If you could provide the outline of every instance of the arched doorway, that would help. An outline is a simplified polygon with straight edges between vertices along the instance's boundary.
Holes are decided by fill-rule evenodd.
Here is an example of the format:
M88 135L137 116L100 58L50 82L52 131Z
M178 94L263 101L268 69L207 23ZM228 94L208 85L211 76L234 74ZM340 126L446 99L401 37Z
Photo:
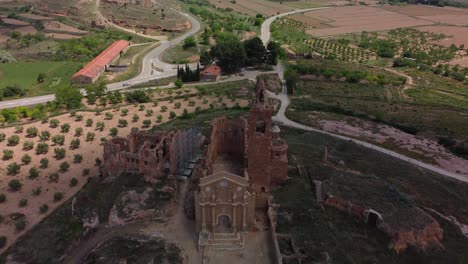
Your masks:
M379 215L377 213L373 212L369 212L368 215L367 223L372 227L376 227L379 219Z
M219 215L218 218L216 231L220 233L230 233L232 230L232 225L231 221L230 216L222 214L224 215Z

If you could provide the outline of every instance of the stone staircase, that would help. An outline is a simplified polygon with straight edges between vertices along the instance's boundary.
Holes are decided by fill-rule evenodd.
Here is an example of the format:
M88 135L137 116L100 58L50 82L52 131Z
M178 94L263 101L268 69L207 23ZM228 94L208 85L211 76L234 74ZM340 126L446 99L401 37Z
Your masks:
M239 232L231 233L210 233L212 232L204 234L200 233L199 241L199 245L210 249L217 250L242 250L244 247L244 234Z

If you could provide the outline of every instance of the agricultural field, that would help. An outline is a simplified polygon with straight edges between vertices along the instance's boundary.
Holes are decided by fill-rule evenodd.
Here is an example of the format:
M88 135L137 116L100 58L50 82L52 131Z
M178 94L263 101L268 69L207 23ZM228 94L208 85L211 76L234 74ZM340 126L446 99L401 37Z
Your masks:
M199 124L198 116L205 111L217 111L223 114L242 112L244 107L248 106L250 94L255 84L248 81L241 81L224 84L204 85L190 88L147 91L130 90L125 94L126 102L115 103L121 101L121 93L113 93L107 97L103 97L95 102L83 98L84 109L50 117L41 121L34 121L24 118L14 127L5 127L0 130L1 139L0 146L4 167L0 168L0 195L4 195L4 200L0 202L1 217L5 220L0 223L0 234L7 236L7 246L14 242L17 238L42 220L45 216L71 197L87 182L89 177L97 175L103 152L102 144L106 139L116 136L126 136L133 130L146 130L174 119L180 118L189 123L193 118L193 124ZM39 209L46 204L47 210ZM22 222L17 224L19 218Z
M468 213L464 206L468 193L468 185L441 176L415 167L409 164L355 144L324 135L281 127L282 135L288 143L290 157L294 157L295 165L302 166L302 175L295 170L289 170L290 179L285 186L276 190L273 196L275 204L279 204L278 208L277 233L291 234L295 243L306 256L306 263L322 262L329 258L335 263L381 263L385 264L408 263L461 263L468 258L467 252L468 238L462 235L460 228L427 208L436 210L443 216L451 215L463 223L468 222ZM380 232L346 213L321 204L315 199L315 187L312 180L326 180L333 182L339 182L354 196L349 200L358 204L377 204L381 206L391 206L400 207L402 215L400 222L409 226L417 226L417 221L410 222L411 216L407 214L407 208L417 206L421 208L438 222L444 230L443 242L444 250L432 248L424 252L410 249L398 254L389 248L392 242ZM383 193L375 193L378 189ZM390 202L383 205L383 201ZM383 191L380 186L385 186Z
M399 28L420 26L434 24L432 22L389 11L384 10L377 7L357 6L352 6L348 7L335 7L313 11L303 14L315 20L320 20L322 26L321 28L311 29L307 30L307 33L317 37L346 34L367 31L381 31Z
M158 6L152 8L148 8L133 4L121 6L104 2L101 1L99 8L104 17L118 25L128 28L138 30L145 30L144 34L155 35L163 35L167 34L162 30L169 32L175 32L175 33L184 31L190 27L190 24L185 18L175 11L171 9Z
M0 89L10 86L17 86L21 88L25 94L25 96L31 96L42 95L54 92L58 88L71 86L71 76L82 67L83 64L79 62L72 62L68 61L62 62L40 61L38 62L20 62L5 64L0 64ZM40 75L44 74L44 79L40 80Z
M464 124L468 121L468 98L463 84L448 78L410 68L406 69L405 73L411 76L415 84L405 84L405 79L379 68L366 69L364 65L348 66L342 62L333 61L325 62L313 60L290 66L298 73L297 87L287 114L289 118L332 132L354 137L390 148L409 156L439 165L448 170L468 174L466 161L452 154L462 157L466 156L467 128ZM332 118L319 115L318 111L332 114ZM353 74L348 69L355 68L358 72ZM349 77L361 78L358 81ZM345 117L353 117L358 119L349 119Z
M364 61L376 57L366 50L355 46L351 46L346 42L337 41L311 37L304 33L307 27L305 24L299 21L287 18L280 18L275 21L271 31L274 39L280 42L281 44L286 45L297 54L311 54L309 55L317 54L320 56L332 59L336 59L346 61Z

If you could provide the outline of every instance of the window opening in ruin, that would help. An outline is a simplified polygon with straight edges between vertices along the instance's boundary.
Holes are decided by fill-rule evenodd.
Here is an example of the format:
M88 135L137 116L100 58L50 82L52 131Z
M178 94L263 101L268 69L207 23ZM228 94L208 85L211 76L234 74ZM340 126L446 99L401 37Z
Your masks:
M219 217L218 215L218 220L217 231L221 233L227 233L231 232L231 226L232 224L229 216L225 215L220 215Z
M367 222L371 227L375 227L377 226L377 222L379 218L379 217L376 213L370 212L369 211Z
M262 88L259 92L259 100L260 102L264 102L264 93Z
M261 121L257 121L256 124L256 132L263 133L265 133L266 128L266 124L264 120L259 120Z

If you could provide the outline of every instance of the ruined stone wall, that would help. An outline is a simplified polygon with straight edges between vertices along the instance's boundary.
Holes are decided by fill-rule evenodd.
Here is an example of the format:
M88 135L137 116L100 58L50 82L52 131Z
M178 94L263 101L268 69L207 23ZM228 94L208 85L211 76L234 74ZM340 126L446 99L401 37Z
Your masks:
M426 216L432 219L430 223L421 226L406 230L404 230L396 226L393 226L385 221L385 219L379 220L377 224L377 228L392 239L392 248L398 253L402 252L411 246L424 250L434 247L443 248L441 242L443 238L443 230L437 221L428 215ZM326 199L322 202L326 205L331 206L358 218L364 221L364 213L367 209L359 205L354 204L351 202L332 195L328 194ZM417 208L421 214L427 215L422 209Z
M209 144L206 151L206 165L207 175L211 175L213 172L213 164L219 154L230 154L234 156L238 156L245 157L246 137L245 133L246 125L245 120L240 118L236 119L230 119L226 117L215 118L211 123L212 128L210 135Z

